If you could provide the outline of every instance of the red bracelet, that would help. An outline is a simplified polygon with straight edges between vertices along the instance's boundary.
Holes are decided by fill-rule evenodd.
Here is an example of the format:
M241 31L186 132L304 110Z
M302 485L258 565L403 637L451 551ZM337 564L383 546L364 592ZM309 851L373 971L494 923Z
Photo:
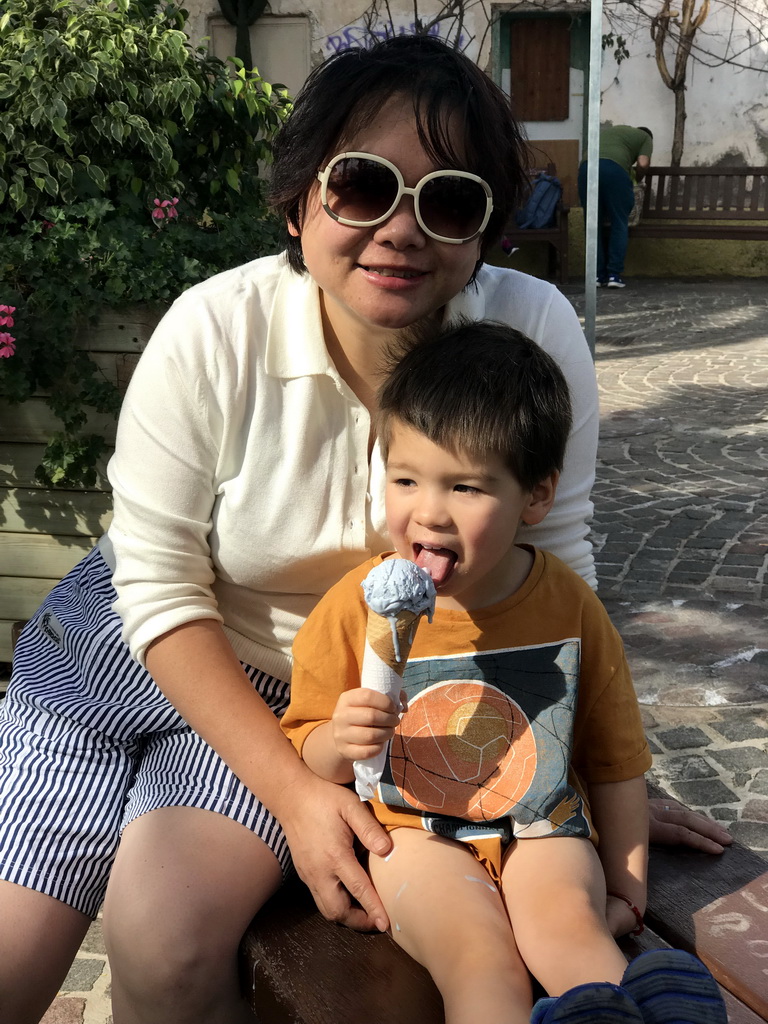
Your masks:
M621 900L627 904L635 916L637 923L637 927L629 933L632 936L638 936L643 932L645 927L642 915L637 906L625 895L616 892L608 891L607 895Z

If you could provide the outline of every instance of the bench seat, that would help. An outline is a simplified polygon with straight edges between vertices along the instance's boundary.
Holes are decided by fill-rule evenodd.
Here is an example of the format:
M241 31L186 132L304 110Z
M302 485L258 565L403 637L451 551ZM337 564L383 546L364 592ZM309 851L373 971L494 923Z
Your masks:
M304 886L295 879L274 896L248 930L242 945L243 983L253 1008L264 1024L444 1024L441 999L427 972L407 956L387 935L357 933L323 920ZM693 952L706 963L723 990L731 1024L757 1024L768 1019L768 862L736 842L718 858L682 849L652 848L650 860L649 898L645 931L640 937L622 939L621 947L629 959L646 950L670 945Z
M628 230L631 237L749 240L768 240L768 167L753 167L727 168L651 166L644 176L644 195L639 222Z

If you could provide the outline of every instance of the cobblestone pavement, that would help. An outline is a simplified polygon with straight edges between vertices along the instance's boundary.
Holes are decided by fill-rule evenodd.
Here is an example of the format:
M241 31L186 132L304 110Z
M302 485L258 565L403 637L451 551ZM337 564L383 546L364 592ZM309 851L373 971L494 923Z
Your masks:
M741 842L768 858L768 408L768 286L763 279L698 282L636 280L623 290L605 289L598 292L596 359L602 413L593 528L601 595L625 641L654 754L653 778L675 797L720 819ZM575 289L565 289L579 311L583 304Z
M768 584L768 287L764 281L664 282L639 279L625 289L599 292L596 361L603 411L593 528L602 597L625 640L654 754L653 778L675 797L722 820L743 843L768 858L768 636L765 631ZM44 1024L111 1024L107 994L109 977L97 921ZM582 303L576 286L564 290L578 310Z

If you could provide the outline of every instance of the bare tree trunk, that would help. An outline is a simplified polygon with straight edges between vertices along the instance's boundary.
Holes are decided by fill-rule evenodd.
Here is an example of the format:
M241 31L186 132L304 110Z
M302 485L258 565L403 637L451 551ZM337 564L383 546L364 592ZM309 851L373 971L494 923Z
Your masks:
M686 88L684 83L674 91L674 121L673 140L671 152L671 166L677 167L681 165L684 143L685 121L687 116L686 109Z
M709 10L709 0L702 0L699 12L695 11L696 0L682 0L682 12L671 10L671 0L663 0L659 14L651 21L651 37L655 44L656 63L663 82L674 94L674 127L671 166L680 166L684 147L686 111L686 84L687 68L696 32L706 18ZM674 70L670 72L665 51L665 44L670 37L676 44L674 59Z

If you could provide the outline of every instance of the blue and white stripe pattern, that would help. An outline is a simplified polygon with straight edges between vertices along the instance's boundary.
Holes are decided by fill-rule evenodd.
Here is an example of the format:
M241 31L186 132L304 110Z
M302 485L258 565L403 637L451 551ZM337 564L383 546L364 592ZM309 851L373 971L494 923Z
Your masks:
M272 849L286 874L290 869L290 855L280 825L198 735L189 728L147 673L132 658L121 638L121 622L110 607L115 598L110 569L95 548L56 586L22 633L14 653L13 674L5 700L0 704L0 878L43 892L95 917L103 898L122 829L136 817L163 806L188 806L219 812L249 828ZM277 716L283 714L289 699L289 684L244 665L253 685Z

